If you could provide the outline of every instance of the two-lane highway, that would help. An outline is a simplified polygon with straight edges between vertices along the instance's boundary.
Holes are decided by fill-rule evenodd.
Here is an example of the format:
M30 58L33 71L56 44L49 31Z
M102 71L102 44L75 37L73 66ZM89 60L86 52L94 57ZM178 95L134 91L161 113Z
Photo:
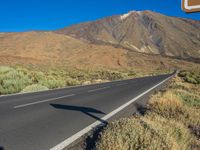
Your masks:
M74 87L41 92L31 93L27 94L6 96L0 97L0 146L5 150L36 150L61 149L69 144L74 140L88 131L93 127L102 123L133 102L143 95L157 87L158 85L162 84L175 74L170 74L168 75L164 75L126 80L122 81L117 81L93 85Z

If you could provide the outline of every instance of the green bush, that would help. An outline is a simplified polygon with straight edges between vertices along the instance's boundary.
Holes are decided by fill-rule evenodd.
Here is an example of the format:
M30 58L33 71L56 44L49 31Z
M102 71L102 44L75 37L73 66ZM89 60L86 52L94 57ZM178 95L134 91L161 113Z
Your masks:
M24 88L21 92L21 93L34 92L41 91L48 90L48 88L39 84L32 84L34 85L30 85Z
M185 104L189 106L200 108L200 97L196 95L185 92L183 93L184 92L179 92L178 94Z
M34 83L39 83L41 81L45 80L45 76L46 76L43 72L39 71L37 72L31 72L30 77Z
M6 66L0 66L0 74L2 74L6 73L10 71L14 71L14 69Z
M67 78L66 81L66 85L69 86L74 86L82 84L81 83L81 82L75 79L69 78Z
M64 80L56 79L52 78L54 79L47 79L39 81L39 85L40 84L44 86L49 88L50 89L60 88L65 86L65 81Z
M193 71L180 71L178 75L180 77L184 79L184 81L189 83L196 84L200 84L200 72L195 71L197 72Z
M15 93L19 92L28 85L31 84L31 81L29 77L22 72L18 71L17 71L14 69L4 69L6 68L2 69L1 67L0 71L1 69L0 76L0 83L1 85L0 90L0 94L8 94Z
M184 71L180 71L178 74L179 77L187 77L185 76L190 75L190 72L188 71L182 70Z

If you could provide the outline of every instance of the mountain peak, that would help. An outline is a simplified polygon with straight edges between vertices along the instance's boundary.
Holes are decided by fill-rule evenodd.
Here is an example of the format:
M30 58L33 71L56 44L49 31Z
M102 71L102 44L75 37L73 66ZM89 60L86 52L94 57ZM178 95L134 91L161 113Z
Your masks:
M121 15L117 15L93 21L86 23L76 25L69 27L56 31L56 33L65 34L84 41L90 42L96 44L109 44L144 53L157 54L186 58L191 57L200 57L200 22L188 20L174 17L170 17L162 14L147 10L143 11L131 11L125 14Z
M134 11L129 11L128 13L121 15L120 16L121 20L123 20L130 16L130 15L135 14L140 14L141 12L142 11L138 11L132 10Z

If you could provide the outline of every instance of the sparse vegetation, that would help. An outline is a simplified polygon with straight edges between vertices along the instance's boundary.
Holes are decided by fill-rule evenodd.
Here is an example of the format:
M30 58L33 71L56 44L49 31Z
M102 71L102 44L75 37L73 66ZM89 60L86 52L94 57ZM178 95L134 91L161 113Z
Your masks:
M183 101L186 105L198 108L200 108L200 97L197 95L189 93L190 92L182 91L184 92L179 92L178 94Z
M179 123L174 120L169 120L159 116L151 114L144 117L135 117L126 119L122 119L118 121L112 123L108 125L101 135L101 137L97 145L97 150L108 150L106 149L113 150L130 150L128 149L137 150L137 149L144 150L148 149L151 150L167 150L171 149L176 150L187 150L192 148L196 140L193 135L191 135L189 130L183 124Z
M28 85L31 84L31 81L29 77L27 76L29 75L24 74L22 71L7 67L0 67L0 94L8 94L20 92L23 89Z
M130 71L107 70L101 70L103 69L95 70L67 69L63 70L59 69L60 70L54 69L43 70L41 69L28 69L24 67L18 66L14 67L0 66L0 95L4 94L8 94L22 92L32 91L32 92L44 89L52 89L59 88L67 86L83 85L85 84L98 83L108 81L123 79L131 78L139 75Z
M179 76L183 78L184 80L185 81L189 83L198 84L200 84L200 73L199 72L191 71L180 71Z
M142 149L157 150L196 150L200 149L200 96L199 98L200 89L199 80L200 72L195 72L181 71L175 79L173 79L169 87L165 90L159 92L152 96L146 113L142 116L134 116L130 118L124 119L111 123L104 129L100 135L99 139L96 144L97 149L104 150L104 149L115 150L115 149L122 150L137 149L144 150Z
M32 84L34 85L30 85L26 87L22 90L22 93L32 92L41 91L48 90L48 88L44 86L37 84Z

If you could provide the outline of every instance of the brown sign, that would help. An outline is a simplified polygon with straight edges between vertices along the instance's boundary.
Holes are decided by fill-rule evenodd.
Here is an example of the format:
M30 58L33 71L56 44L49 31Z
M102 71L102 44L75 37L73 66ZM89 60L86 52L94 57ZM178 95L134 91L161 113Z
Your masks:
M182 9L186 12L196 12L200 11L200 0L182 0Z

